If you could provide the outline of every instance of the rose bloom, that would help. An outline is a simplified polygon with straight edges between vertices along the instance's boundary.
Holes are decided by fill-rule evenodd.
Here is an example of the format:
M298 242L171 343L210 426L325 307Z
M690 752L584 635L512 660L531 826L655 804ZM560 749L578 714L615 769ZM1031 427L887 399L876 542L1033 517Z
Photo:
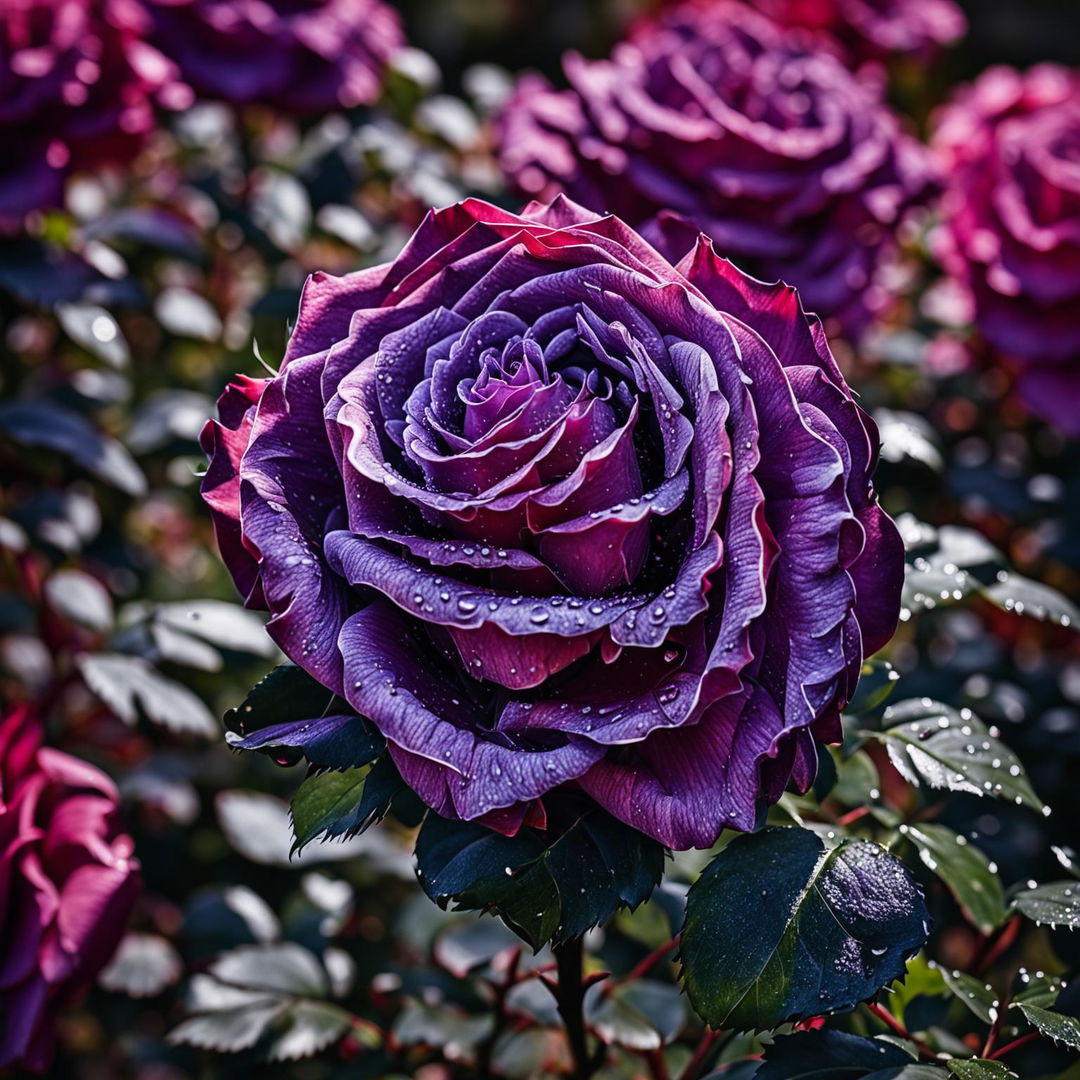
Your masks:
M783 25L823 32L840 45L844 57L854 63L881 59L900 53L907 59L930 60L944 47L953 44L965 34L967 25L963 12L953 0L754 0L754 6ZM697 0L704 5L716 0Z
M0 17L0 226L14 227L27 211L62 204L64 180L72 170L95 168L110 162L123 162L134 155L155 123L150 94L162 93L168 104L184 105L183 88L173 85L173 66L139 37L146 17L134 0L4 0Z
M0 1069L9 1066L44 1072L51 1059L56 1015L83 994L114 952L141 887L131 839L121 828L116 788L100 770L72 756L41 746L41 724L26 706L9 708L0 719Z
M184 77L200 95L239 105L260 104L291 112L322 111L372 102L379 96L384 69L391 56L404 44L399 17L393 9L379 0L289 0L283 3L266 0L143 0L153 20L155 43L179 65Z
M756 282L719 257L705 237L676 268L614 216L599 217L563 198L513 214L474 199L429 215L395 262L342 277L310 277L280 375L232 384L203 436L211 460L204 484L224 556L249 605L270 610L269 632L289 656L379 728L404 779L436 812L505 830L544 822L543 797L561 785L574 784L620 819L675 848L710 845L724 826L751 829L764 801L777 799L789 782L805 790L816 769L815 738L835 740L864 657L890 639L898 614L904 555L896 529L875 502L870 480L879 447L875 427L852 399L815 318L806 316L793 289Z
M1048 63L1023 74L1003 66L990 69L971 85L961 88L935 118L934 145L944 155L948 185L942 200L944 227L936 238L936 248L945 266L970 293L976 323L983 336L1018 374L1018 391L1031 409L1072 437L1080 437L1080 74Z
M763 278L796 284L808 308L824 316L836 316L848 332L857 332L890 298L877 273L895 249L893 231L902 213L928 186L928 157L885 105L877 71L854 75L803 32L782 30L740 3L722 2L709 5L681 5L645 23L605 61L591 61L571 52L563 59L569 89L555 90L540 75L525 76L495 121L501 166L514 184L527 194L547 198L561 190L593 209L613 212L639 228L673 260L681 258L704 230L726 255Z

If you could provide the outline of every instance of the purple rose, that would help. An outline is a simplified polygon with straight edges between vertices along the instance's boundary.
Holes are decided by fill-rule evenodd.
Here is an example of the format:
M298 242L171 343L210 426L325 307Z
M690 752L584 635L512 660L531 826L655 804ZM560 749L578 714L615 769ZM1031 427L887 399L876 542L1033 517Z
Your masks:
M719 257L706 237L675 268L616 217L598 218L563 197L515 215L475 199L429 215L395 262L343 277L310 277L280 375L230 387L203 438L211 463L204 485L227 562L249 605L270 610L269 631L288 656L375 723L405 781L437 812L507 830L544 820L543 798L560 785L577 785L620 819L676 848L710 845L723 827L752 828L763 800L776 800L790 781L804 790L816 771L815 738L834 740L864 657L889 640L898 615L904 556L896 529L875 502L870 480L879 447L874 426L852 399L815 318L806 316L793 289L756 282Z
M786 32L740 3L724 2L703 6L680 6L645 23L605 61L591 61L569 52L563 62L570 89L556 91L541 76L525 76L495 122L502 167L519 189L545 199L561 190L595 210L612 212L638 227L674 261L693 245L698 229L709 235L726 255L765 279L781 279L798 287L807 306L856 333L889 298L878 273L895 248L893 231L903 211L928 185L927 157L883 103L881 83L871 71L856 77L799 31Z
M143 0L153 20L153 41L179 65L184 77L200 95L240 105L260 104L292 112L322 111L373 102L379 95L386 62L404 43L398 14L380 0L289 0L283 4L266 0Z
M856 64L869 60L880 60L892 55L902 55L907 59L931 60L943 47L953 44L965 34L967 25L963 12L953 0L753 0L758 8L782 25L824 32L839 45L845 58ZM716 0L697 0L704 5Z
M13 227L28 211L62 203L64 180L71 171L124 161L134 155L156 123L150 95L163 91L167 105L184 105L184 87L173 84L174 68L139 36L146 18L134 0L12 0L4 5L0 28L0 226Z
M133 843L120 824L115 786L96 768L71 756L41 746L41 725L28 707L10 708L0 719L0 1069L13 1066L41 1073L50 1063L57 1014L81 996L113 954L141 888L137 862L132 858Z
M979 331L1017 373L1019 392L1032 410L1074 438L1080 434L1080 74L1049 63L1022 73L1003 67L991 68L970 86L962 88L935 119L934 143L944 156L948 186L941 203L945 226L935 240L943 264L970 292Z

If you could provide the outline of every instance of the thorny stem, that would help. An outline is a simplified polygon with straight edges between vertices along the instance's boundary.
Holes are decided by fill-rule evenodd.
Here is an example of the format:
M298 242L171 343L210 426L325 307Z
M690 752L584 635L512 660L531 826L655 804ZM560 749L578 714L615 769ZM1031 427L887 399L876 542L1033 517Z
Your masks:
M598 1055L594 1057L589 1051L584 1018L583 946L580 938L552 947L557 964L558 983L552 990L566 1031L574 1065L573 1080L591 1080L600 1063Z

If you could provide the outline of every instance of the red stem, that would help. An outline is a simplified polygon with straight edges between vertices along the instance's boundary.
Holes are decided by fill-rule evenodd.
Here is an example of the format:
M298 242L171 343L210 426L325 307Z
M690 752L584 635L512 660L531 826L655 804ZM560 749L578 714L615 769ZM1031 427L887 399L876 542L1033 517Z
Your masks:
M680 1075L679 1080L696 1080L700 1070L721 1033L706 1027L692 1056Z
M994 1052L990 1056L990 1060L997 1060L1014 1050L1027 1043L1041 1038L1041 1033L1036 1031L1032 1031L1007 1044Z

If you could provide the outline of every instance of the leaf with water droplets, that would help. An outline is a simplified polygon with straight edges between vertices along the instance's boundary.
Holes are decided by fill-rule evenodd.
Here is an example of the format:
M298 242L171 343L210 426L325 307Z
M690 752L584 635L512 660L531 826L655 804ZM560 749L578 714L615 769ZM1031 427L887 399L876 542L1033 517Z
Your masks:
M475 823L450 820L429 812L416 842L417 873L428 896L444 907L453 902L457 909L494 911L535 949L550 940L557 943L576 938L607 919L622 907L634 908L648 898L663 873L664 849L660 844L600 810L590 809L561 827L553 821L544 832L525 826L511 838Z
M697 1013L709 1026L745 1030L767 1030L782 1023L850 1008L903 974L906 960L926 941L928 917L921 891L903 864L878 845L864 840L845 840L830 849L816 832L797 828L772 828L737 838L715 857L688 894L686 921L681 941L684 986Z
M947 1062L950 1073L962 1080L1020 1080L1015 1074L1001 1062L988 1059L960 1059Z
M942 825L935 824L901 825L899 832L915 845L924 864L940 878L958 903L969 922L984 934L989 934L1008 917L1003 887L994 867L980 849L961 835Z
M899 674L889 662L872 658L863 664L857 689L844 711L848 715L856 716L876 713L892 693L899 679Z
M957 710L927 698L907 700L889 707L884 714L884 731L866 733L884 743L893 764L909 783L918 786L924 784L933 789L960 791L1005 799L1045 812L1042 802L1034 792L1016 755L969 709Z
M985 595L993 603L1004 610L1071 627L1075 630L1080 630L1080 610L1066 597L1055 589L1017 574L1004 572L998 575L998 579L985 589Z
M1017 1007L1022 1004L1029 1004L1048 1009L1055 1004L1059 995L1066 985L1065 979L1060 976L1048 975L1041 971L1033 974L1022 968L1018 975L1022 988L1014 993L1012 999L1012 1007Z
M1075 881L1059 881L1040 885L1020 891L1012 900L1017 910L1037 923L1066 927L1070 929L1080 929L1080 884Z
M754 1075L755 1080L837 1080L840 1076L847 1080L860 1080L871 1076L890 1075L912 1063L904 1049L880 1039L871 1039L830 1029L820 1030L780 1037L764 1051L764 1063Z
M984 1023L991 1024L996 1020L1000 1003L992 987L963 972L941 968L939 970L946 985L959 1000L978 1018Z
M1044 1035L1057 1043L1062 1044L1076 1050L1080 1050L1080 1020L1062 1013L1054 1012L1032 1004L1022 1002L1014 1006L1022 1012L1026 1019Z

